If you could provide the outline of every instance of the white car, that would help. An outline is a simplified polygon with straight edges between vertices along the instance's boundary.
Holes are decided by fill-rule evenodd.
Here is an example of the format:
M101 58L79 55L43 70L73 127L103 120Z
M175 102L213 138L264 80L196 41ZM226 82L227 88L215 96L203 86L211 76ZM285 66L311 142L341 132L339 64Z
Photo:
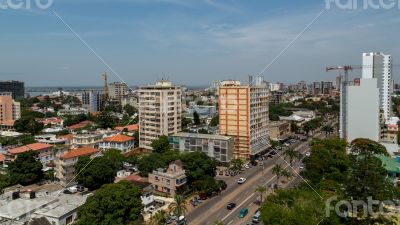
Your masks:
M310 152L306 152L305 155L307 157L308 157L312 154Z
M242 184L246 182L246 178L241 178L238 180L238 184Z
M250 167L247 163L244 167L244 168L249 169Z

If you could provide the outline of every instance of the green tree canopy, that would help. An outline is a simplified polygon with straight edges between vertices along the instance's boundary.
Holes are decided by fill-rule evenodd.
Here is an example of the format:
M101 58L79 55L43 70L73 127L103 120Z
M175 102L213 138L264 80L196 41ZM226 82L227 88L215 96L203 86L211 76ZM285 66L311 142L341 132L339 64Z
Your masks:
M39 181L43 179L44 175L42 169L42 163L37 160L38 153L32 151L28 151L20 154L15 161L9 163L8 171L11 183L14 184L18 184L27 185L32 184Z
M193 119L194 125L200 125L201 123L199 115L196 111L194 112L193 113Z
M116 167L116 162L112 161L105 157L99 157L95 158L91 161L90 157L80 157L77 162L75 166L75 172L80 174L76 177L77 181L90 189L95 189L99 188L104 184L113 183L118 169L120 169Z
M123 109L125 112L126 113L130 116L132 116L139 111L134 107L128 104L124 106Z
M43 123L40 123L35 120L35 118L31 117L23 117L15 121L14 127L17 132L19 132L26 133L26 132L30 133L34 135L40 132L44 127Z
M165 152L169 150L170 150L170 148L169 141L167 136L163 135L164 136L160 136L159 139L155 140L151 143L151 147L152 147L154 152L159 153Z
M140 197L141 197L141 191L127 181L123 181L113 184L106 184L96 191L94 195L89 197L84 205L81 206L78 210L78 218L77 225L137 225L142 224L141 211L143 207Z
M219 125L219 115L216 115L211 119L210 124L211 127L215 127Z

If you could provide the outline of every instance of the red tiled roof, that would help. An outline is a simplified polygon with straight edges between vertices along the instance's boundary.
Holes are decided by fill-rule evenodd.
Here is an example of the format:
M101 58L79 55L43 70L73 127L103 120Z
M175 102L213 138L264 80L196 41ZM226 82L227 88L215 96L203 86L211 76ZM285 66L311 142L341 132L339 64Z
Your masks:
M66 134L68 135L64 135L60 137L65 140L69 140L73 139L74 135L72 134Z
M85 127L90 124L92 124L92 122L90 121L83 121L79 123L74 125L69 126L66 128L73 129L80 129Z
M0 162L3 162L5 160L5 156L4 155L0 153Z
M78 157L91 155L96 153L100 151L96 149L91 147L81 147L83 148L73 149L63 154L61 158L64 159L68 159Z
M125 128L129 131L135 131L139 130L139 126L138 124L134 124L132 125L128 125L123 127L121 126L115 127L115 130L121 131L125 129Z
M32 150L33 151L40 151L49 148L50 148L54 145L50 145L45 143L32 143L34 144L30 144L23 146L12 149L10 149L7 151L11 154L18 154Z
M104 141L109 142L116 142L121 143L131 141L135 139L132 137L120 134L116 134L118 135L115 135L111 137L105 138Z
M130 181L142 181L143 179L142 177L136 174L132 174L124 178L125 180Z

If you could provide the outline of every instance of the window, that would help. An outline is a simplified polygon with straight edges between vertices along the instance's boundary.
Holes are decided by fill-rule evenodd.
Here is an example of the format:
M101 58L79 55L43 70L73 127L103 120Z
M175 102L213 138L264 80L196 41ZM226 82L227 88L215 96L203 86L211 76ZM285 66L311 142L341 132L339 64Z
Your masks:
M73 216L72 215L66 218L66 224L71 224L73 221Z

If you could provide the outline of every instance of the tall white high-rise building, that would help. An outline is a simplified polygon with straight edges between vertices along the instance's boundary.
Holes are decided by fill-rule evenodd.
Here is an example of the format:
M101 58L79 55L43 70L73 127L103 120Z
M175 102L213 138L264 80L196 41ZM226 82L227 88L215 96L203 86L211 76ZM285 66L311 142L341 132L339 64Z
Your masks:
M380 115L379 111L380 106L379 101L379 90L377 86L377 78L364 78L359 80L361 83L347 86L348 93L347 94L347 103L345 113L347 113L347 122L342 126L346 126L347 133L344 138L350 143L352 141L357 138L366 138L370 139L374 141L379 141L380 137Z
M139 121L140 119L139 127L139 147L147 149L152 149L151 144L153 141L166 134L166 136L177 133L181 131L181 122L182 100L182 90L180 86L174 86L170 82L162 80L153 85L139 87L138 93L139 101Z
M377 78L377 86L379 89L379 99L380 109L383 110L384 116L387 121L392 113L392 109L391 96L393 92L392 81L392 57L379 52L377 53L371 52L373 53L363 53L363 66L362 77L366 79L371 78Z

